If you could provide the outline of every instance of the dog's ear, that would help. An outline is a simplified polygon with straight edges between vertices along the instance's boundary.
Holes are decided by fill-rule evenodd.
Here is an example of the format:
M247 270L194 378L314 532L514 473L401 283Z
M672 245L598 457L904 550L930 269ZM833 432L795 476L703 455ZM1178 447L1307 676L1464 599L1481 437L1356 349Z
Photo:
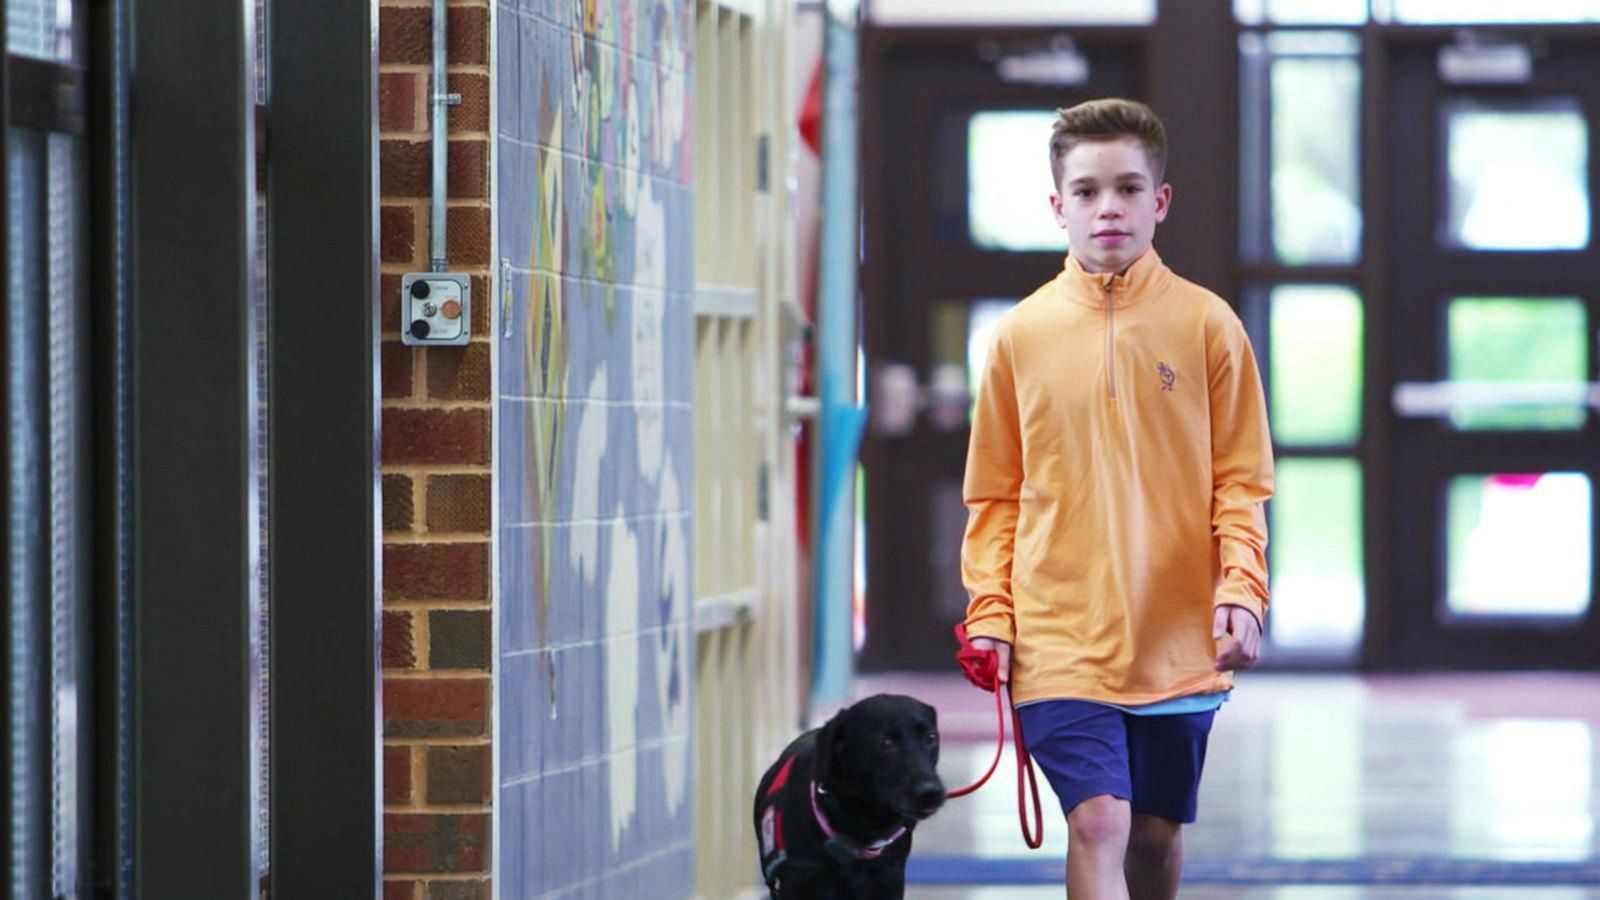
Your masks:
M838 763L844 752L846 743L845 724L846 717L845 710L840 710L822 728L818 735L815 765L815 780L820 784L826 784L839 768Z

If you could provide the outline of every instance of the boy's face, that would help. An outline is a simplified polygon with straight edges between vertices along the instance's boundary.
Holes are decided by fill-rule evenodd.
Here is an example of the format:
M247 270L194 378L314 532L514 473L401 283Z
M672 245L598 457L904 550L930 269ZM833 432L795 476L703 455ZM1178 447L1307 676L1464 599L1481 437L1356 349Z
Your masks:
M1071 253L1086 271L1095 273L1122 272L1150 248L1156 225L1166 219L1171 197L1170 184L1156 184L1144 145L1134 136L1107 141L1083 141L1072 147L1064 157L1061 183L1050 199L1058 224L1068 232Z

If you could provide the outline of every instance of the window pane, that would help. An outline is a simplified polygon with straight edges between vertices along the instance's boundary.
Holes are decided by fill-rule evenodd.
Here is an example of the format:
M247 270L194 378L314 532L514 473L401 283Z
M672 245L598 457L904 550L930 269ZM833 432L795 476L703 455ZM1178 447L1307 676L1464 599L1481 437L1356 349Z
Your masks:
M969 596L962 582L961 561L961 546L968 519L968 512L963 499L962 481L959 477L931 479L927 487L931 530L928 558L933 597L929 598L928 612L942 620L954 622L965 618Z
M1257 24L1268 22L1279 24L1359 24L1365 21L1367 14L1367 0L1234 0L1235 17L1240 23Z
M1284 444L1321 445L1354 443L1360 436L1364 315L1360 297L1344 286L1293 286L1275 287L1270 301L1270 390L1272 425L1277 442Z
M1487 23L1542 22L1571 23L1600 20L1600 0L1526 0L1510 4L1502 0L1382 0L1374 3L1374 19L1408 23Z
M1451 100L1442 104L1449 178L1444 206L1443 239L1447 245L1476 250L1573 250L1587 247L1591 228L1588 180L1588 129L1579 103L1573 98L1549 98L1519 106L1491 105L1468 99Z
M4 0L7 47L9 52L47 60L64 60L70 58L72 50L71 43L72 6L69 0Z
M1353 458L1321 459L1287 458L1278 461L1276 491L1271 503L1271 588L1273 603L1268 625L1274 646L1316 650L1353 650L1360 639L1364 618L1364 562L1362 548L1362 478L1360 466Z
M971 404L975 403L995 325L1003 314L1015 304L1016 300L987 298L974 300L943 300L933 305L930 326L931 356L934 366L933 379L938 379L942 370L948 369L960 374L960 382L967 392L968 398L967 418L958 423L963 427L970 418ZM949 385L939 385L943 389Z
M1583 473L1559 472L1553 473L1475 475L1454 477L1448 485L1447 614L1458 617L1505 615L1567 617L1582 615L1589 605L1591 578L1591 483Z
M1054 190L1049 162L1049 144L1055 113L1051 111L998 111L977 113L968 121L968 216L971 238L979 247L996 250L1065 252L1068 245L1066 233L1055 221L1047 199Z
M984 369L994 330L1001 316L1017 301L986 299L973 302L969 308L966 351L969 390L975 398Z
M1109 4L1101 0L986 0L982 3L953 3L948 0L873 0L866 5L868 18L880 24L908 25L913 24L952 25L963 24L996 25L1006 24L1017 25L1038 24L1055 26L1071 24L1124 25L1147 25L1155 21L1157 13L1155 0L1126 0Z
M1479 405L1459 406L1451 412L1451 423L1458 429L1570 430L1583 427L1588 412L1582 404L1538 403L1538 393L1561 392L1582 393L1588 369L1587 318L1583 302L1575 299L1455 298L1448 307L1449 379L1466 383L1463 388L1482 387L1486 402ZM1525 397L1495 397L1489 392L1497 385L1515 385L1530 392Z
M1272 243L1278 259L1290 265L1358 262L1362 227L1358 167L1360 73L1356 58L1350 57L1278 58L1271 65L1271 149Z
M50 801L45 789L51 762L46 756L48 719L40 687L49 676L38 648L50 624L44 614L50 574L42 524L47 515L37 481L47 462L43 345L39 330L49 314L39 287L48 279L42 263L40 223L46 201L46 140L38 134L13 128L6 131L6 178L7 202L5 232L11 268L7 273L7 329L0 339L7 343L3 389L7 392L9 458L8 485L10 559L3 640L8 640L11 669L5 682L11 792L5 827L9 830L10 858L4 861L11 874L9 882L23 896L39 896L49 889L42 865L51 842L46 816Z

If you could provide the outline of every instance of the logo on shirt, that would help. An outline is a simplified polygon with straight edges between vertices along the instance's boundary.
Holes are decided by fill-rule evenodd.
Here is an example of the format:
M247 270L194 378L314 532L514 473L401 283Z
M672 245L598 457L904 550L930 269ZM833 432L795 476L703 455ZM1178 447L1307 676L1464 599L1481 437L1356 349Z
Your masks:
M1176 374L1174 370L1164 362L1159 362L1157 366L1157 370L1161 380L1161 389L1164 391L1173 391L1176 378Z

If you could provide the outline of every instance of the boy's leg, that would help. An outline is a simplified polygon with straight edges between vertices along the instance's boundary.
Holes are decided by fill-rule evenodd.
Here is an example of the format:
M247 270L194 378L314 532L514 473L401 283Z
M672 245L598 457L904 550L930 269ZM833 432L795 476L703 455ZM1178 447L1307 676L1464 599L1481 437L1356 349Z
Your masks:
M1176 898L1182 870L1182 825L1158 816L1133 815L1124 869L1129 889L1129 896L1135 900L1169 900Z
M1124 877L1124 857L1130 841L1130 806L1128 801L1104 793L1079 802L1068 814L1069 848L1067 863L1067 895L1070 900L1127 900L1130 896L1129 884Z
M1084 701L1057 700L1025 705L1018 710L1027 748L1057 795L1068 822L1067 891L1071 900L1125 900L1128 896L1122 865L1130 834L1132 786L1129 775L1127 734L1123 714L1116 709Z
M1182 825L1195 821L1198 789L1214 712L1183 715L1127 716L1130 775L1133 792L1131 805L1132 817L1125 869L1131 897L1135 900L1171 900L1177 896L1182 870Z

